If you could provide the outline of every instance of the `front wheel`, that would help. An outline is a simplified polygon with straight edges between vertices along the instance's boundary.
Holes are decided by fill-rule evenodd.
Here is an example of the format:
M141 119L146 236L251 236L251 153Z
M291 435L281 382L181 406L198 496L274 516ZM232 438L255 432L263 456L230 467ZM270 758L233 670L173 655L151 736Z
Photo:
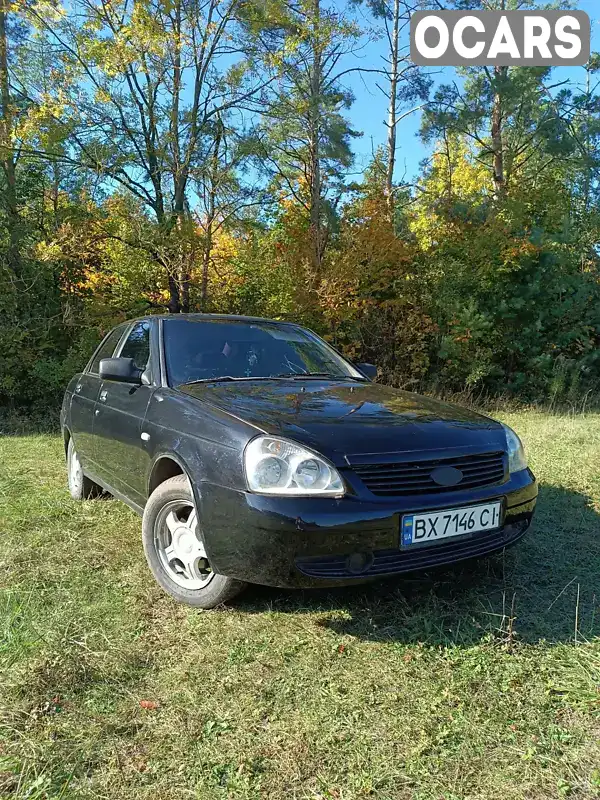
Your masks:
M143 546L150 569L160 586L177 601L193 606L208 609L224 604L245 589L244 583L213 572L206 554L193 495L187 476L178 474L158 486L149 498L144 511L142 525Z

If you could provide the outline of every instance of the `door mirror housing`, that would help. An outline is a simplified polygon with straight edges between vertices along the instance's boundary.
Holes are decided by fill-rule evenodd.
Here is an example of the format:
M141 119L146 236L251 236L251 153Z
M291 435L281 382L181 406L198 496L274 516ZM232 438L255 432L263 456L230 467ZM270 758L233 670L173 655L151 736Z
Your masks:
M376 380L378 370L377 366L369 363L360 363L356 365L357 369L365 375L370 380Z
M100 379L128 383L139 385L142 383L142 371L136 367L132 358L121 357L117 358L105 358L100 361L99 370Z

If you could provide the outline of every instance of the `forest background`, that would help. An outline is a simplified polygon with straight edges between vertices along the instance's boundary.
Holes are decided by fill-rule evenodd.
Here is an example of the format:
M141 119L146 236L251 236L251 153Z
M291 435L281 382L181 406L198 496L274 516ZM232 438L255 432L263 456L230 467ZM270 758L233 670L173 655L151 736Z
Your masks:
M384 382L411 390L495 396L582 408L600 394L600 57L595 53L583 68L486 68L427 70L410 63L407 21L417 8L506 9L543 7L529 0L454 0L447 2L385 0L0 0L0 407L16 410L55 406L69 377L84 365L97 342L117 322L143 314L197 311L247 314L299 321L317 331L352 359L377 363ZM597 25L593 0L574 4L590 13L594 47Z

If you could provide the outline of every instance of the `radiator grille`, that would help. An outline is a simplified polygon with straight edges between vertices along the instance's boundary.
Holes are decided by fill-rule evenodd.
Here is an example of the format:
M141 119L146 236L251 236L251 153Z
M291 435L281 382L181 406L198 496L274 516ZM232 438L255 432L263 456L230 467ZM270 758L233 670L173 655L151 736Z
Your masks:
M426 461L359 465L352 466L354 471L373 494L380 496L394 496L454 491L502 483L507 479L504 456L502 452L489 453ZM454 486L440 486L430 475L437 467L453 467L461 471L464 477Z

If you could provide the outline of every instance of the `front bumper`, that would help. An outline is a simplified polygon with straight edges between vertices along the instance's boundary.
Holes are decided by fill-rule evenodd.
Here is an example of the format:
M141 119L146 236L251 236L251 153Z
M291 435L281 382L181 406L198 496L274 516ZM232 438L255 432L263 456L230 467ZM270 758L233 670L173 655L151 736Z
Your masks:
M227 576L254 583L284 587L321 587L355 582L427 568L492 553L513 544L524 535L531 522L537 498L537 482L529 469L511 475L506 484L467 491L370 501L350 496L340 498L286 498L241 492L206 483L194 486L208 556L214 570ZM503 502L503 526L496 531L462 536L412 549L400 549L400 525L403 514L478 504L499 499Z

